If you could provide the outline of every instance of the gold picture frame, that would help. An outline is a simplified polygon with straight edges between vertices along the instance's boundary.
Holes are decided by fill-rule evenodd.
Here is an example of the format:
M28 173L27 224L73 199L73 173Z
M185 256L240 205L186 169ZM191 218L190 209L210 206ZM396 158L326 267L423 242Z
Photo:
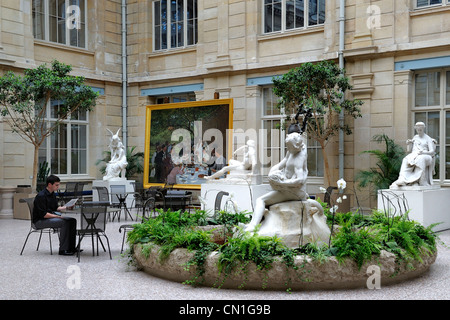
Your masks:
M145 145L144 178L143 182L144 188L169 185L179 189L200 189L202 183L206 182L205 176L216 163L226 162L232 153L230 140L232 136L233 122L233 99L213 99L215 100L197 101L151 105L146 106Z

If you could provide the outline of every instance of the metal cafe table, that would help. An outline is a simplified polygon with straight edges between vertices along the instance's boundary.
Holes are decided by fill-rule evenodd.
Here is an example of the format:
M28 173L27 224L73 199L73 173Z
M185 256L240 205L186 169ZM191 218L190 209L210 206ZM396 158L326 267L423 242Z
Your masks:
M78 208L70 210L65 210L63 214L76 214L79 227L77 230L78 240L77 249L78 263L80 260L80 248L83 238L87 236L91 237L92 251L93 256L95 256L95 252L94 237L97 237L97 255L99 255L98 248L98 243L99 241L106 253L106 249L100 237L103 236L107 242L110 259L112 259L109 242L108 238L105 231L106 227L107 215L110 211L109 202L96 201L94 202L85 202Z
M164 208L165 210L170 209L174 211L181 210L185 210L186 206L187 203L191 204L192 198L192 192L188 191L167 190L167 192L164 196Z

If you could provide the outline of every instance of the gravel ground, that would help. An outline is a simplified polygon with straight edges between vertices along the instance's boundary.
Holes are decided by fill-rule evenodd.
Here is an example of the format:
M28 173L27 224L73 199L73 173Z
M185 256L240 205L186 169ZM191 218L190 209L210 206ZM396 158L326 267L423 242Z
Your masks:
M48 236L44 235L42 239L40 249L36 251L38 234L32 234L22 256L20 252L31 223L27 220L7 219L0 219L0 284L1 282L0 299L5 300L170 300L189 300L216 301L243 300L254 301L275 300L279 301L300 300L450 300L450 229L439 233L440 241L437 260L426 273L415 279L391 286L382 286L377 291L365 288L353 290L313 291L301 292L238 290L193 287L156 278L127 265L127 258L121 256L120 252L123 233L119 233L119 226L125 222L115 222L107 224L107 233L109 237L113 259L109 260L109 255L101 250L99 256L92 256L89 238L83 242L83 251L80 264L75 256L59 256L57 235L53 236L53 255L50 256Z

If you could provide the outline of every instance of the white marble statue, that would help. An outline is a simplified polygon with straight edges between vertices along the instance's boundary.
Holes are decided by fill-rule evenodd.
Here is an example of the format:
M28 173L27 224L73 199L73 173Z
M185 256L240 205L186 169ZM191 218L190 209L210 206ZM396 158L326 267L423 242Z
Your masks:
M284 159L279 163L271 168L268 177L272 190L257 199L252 219L245 227L245 231L253 232L256 226L260 224L258 234L266 236L278 236L288 247L297 247L311 242L326 243L330 235L330 231L326 223L326 219L323 208L317 201L310 199L306 191L306 183L308 174L307 165L307 149L304 136L296 131L287 135L286 140L287 153Z
M257 199L251 222L247 225L246 230L251 231L260 223L263 217L266 207L281 202L293 200L303 201L307 200L308 196L306 192L306 182L308 173L307 166L307 149L301 134L295 132L290 134L286 138L286 142L287 152L285 158L279 163L271 168L268 176L269 182L273 190Z
M109 144L111 155L111 159L106 167L106 174L103 178L103 180L107 180L111 181L116 180L125 180L126 178L125 174L127 165L128 165L126 157L126 153L125 148L121 141L119 137L120 127L116 134L107 129L111 134L111 139Z
M398 189L399 187L410 186L419 186L423 187L432 186L435 163L436 144L437 142L426 134L425 133L425 124L422 122L416 122L415 127L417 133L413 138L406 141L407 145L407 151L410 152L403 160L398 179L390 186L390 189Z
M238 172L238 174L249 173L249 172L254 175L257 161L256 157L255 142L254 140L248 140L246 144L235 151L234 154L235 156L239 150L247 150L244 153L244 157L242 162L237 160L231 159L229 161L229 165L224 167L213 174L204 178L210 180L220 177L228 172Z

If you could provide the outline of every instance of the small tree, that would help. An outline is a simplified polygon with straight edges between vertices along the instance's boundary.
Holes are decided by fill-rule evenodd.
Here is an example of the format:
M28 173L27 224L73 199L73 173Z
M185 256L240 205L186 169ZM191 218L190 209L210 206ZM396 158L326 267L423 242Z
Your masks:
M34 145L33 179L31 183L35 191L38 171L38 150L46 138L66 119L73 113L79 111L90 111L95 104L98 95L91 87L84 85L85 77L69 75L73 67L54 60L51 64L51 69L44 64L34 69L26 69L23 76L16 75L12 72L8 72L0 78L0 112L13 131L18 134L26 141ZM51 124L46 121L47 111L51 100L56 100L64 102L55 115L56 119Z
M311 117L307 123L306 131L308 136L316 141L320 144L323 154L325 174L329 186L331 181L328 159L325 149L327 144L334 135L338 134L339 130L343 130L347 134L351 134L351 129L347 123L341 124L339 120L339 114L342 110L344 114L353 118L361 117L360 109L361 101L355 99L351 100L345 98L346 91L351 88L348 78L344 76L344 70L340 68L333 62L327 61L323 61L316 64L310 63L306 63L299 67L293 69L279 78L273 78L274 88L273 92L280 98L278 107L282 108L289 119L292 114L297 114L299 106L304 105L306 109L311 109Z

